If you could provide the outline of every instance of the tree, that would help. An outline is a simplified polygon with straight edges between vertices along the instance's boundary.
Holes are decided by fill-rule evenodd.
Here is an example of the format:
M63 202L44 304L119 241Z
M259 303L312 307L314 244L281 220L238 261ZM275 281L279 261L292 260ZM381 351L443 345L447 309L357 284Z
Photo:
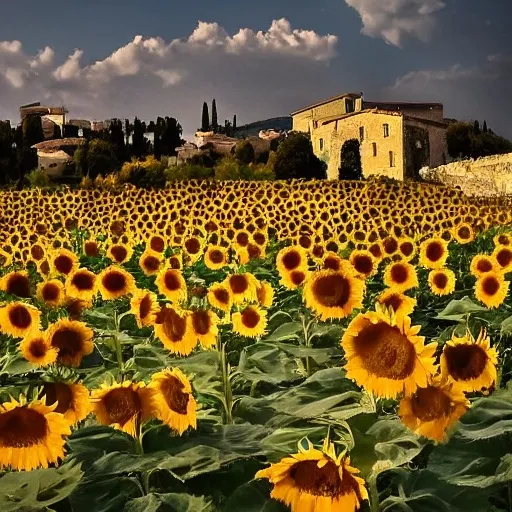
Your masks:
M469 123L457 122L449 125L446 134L447 147L449 155L455 158L459 158L470 157L471 153L473 131L474 127Z
M237 143L234 149L234 153L237 160L242 163L247 165L254 161L255 155L254 149L251 143L246 140L244 140L238 143Z
M488 132L488 128L487 125L486 120L484 120L483 129L483 133L487 133Z
M216 105L216 101L217 100L213 99L212 104L212 123L211 121L212 128L214 132L217 132L218 128L217 110Z
M233 117L232 128L234 133L236 131L237 125L237 118L236 113Z
M87 174L89 178L94 179L99 175L106 175L118 170L120 165L115 153L113 145L109 141L98 138L89 141L85 141L77 150L74 155L74 162L78 171L82 174Z
M13 146L15 141L14 138L14 133L8 121L0 121L0 183L5 184L15 178L16 160L16 153Z
M146 130L145 123L141 122L136 116L133 123L132 145L131 148L131 154L137 158L141 158L149 154L150 150L150 145L148 140L144 136Z
M112 119L112 120L106 134L107 136L107 140L109 140L113 147L117 159L120 163L124 162L128 160L128 156L123 129L123 122L119 119Z
M339 180L359 180L363 179L360 151L360 142L356 139L349 139L343 143L341 151L341 164L339 170Z
M40 115L27 115L23 120L22 126L23 136L23 144L29 147L40 142L44 141L44 135L42 123Z
M206 132L209 130L210 123L209 121L209 117L208 106L206 102L203 103L202 116L201 131Z
M479 122L480 121L476 120L474 122L474 131L475 135L480 135L481 132Z
M38 162L37 151L31 147L44 140L44 134L40 115L27 115L23 120L21 128L21 133L17 131L17 142L16 140L19 184L21 186L25 175L29 172L37 168Z
M276 179L295 179L299 178L310 179L326 179L326 164L319 159L314 155L311 141L307 134L295 132L289 134L287 138L281 142L276 152L274 167Z

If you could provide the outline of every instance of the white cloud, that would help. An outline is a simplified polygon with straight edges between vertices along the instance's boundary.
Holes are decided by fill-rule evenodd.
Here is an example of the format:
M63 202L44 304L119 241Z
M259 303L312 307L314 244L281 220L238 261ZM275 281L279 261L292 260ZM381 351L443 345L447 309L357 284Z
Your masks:
M78 78L81 72L80 65L80 60L83 54L83 50L76 49L68 58L62 65L56 68L53 74L57 81L66 81Z
M26 73L23 69L9 68L5 69L5 77L12 87L18 89L24 87Z
M369 36L382 38L389 44L400 47L405 36L415 37L423 41L428 41L435 25L435 19L434 14L443 9L446 3L442 0L344 0L347 4L358 12L361 18L363 25L362 33Z

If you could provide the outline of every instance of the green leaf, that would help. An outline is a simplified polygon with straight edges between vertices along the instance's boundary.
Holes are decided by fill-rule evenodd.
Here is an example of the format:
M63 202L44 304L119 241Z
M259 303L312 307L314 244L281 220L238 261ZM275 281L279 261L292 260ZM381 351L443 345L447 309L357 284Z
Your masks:
M0 477L0 511L5 512L17 512L21 510L41 510L66 498L75 490L82 477L82 472L79 465L73 465L68 463L58 468L43 469L26 472L13 472L7 473Z
M302 323L298 322L289 322L279 325L273 332L266 336L265 335L264 341L269 342L277 342L292 339L298 339L297 333L303 329Z
M455 321L459 322L464 321L469 314L476 312L487 311L487 309L473 302L469 297L466 296L459 300L453 300L449 302L445 309L436 316L434 319Z
M9 355L6 360L4 365L1 370L1 373L6 373L10 375L19 375L28 373L33 371L37 369L37 365L32 364L24 358L20 352L16 352L16 353Z
M169 493L165 494L151 493L146 496L130 500L124 507L124 512L214 512L215 509L212 504L203 497L198 497L182 493Z
M245 512L288 512L289 508L275 500L270 499L269 494L269 489L270 485L264 480L257 480L246 483L235 490L224 504L222 512L232 512L236 511Z
M512 316L510 316L503 320L501 324L500 334L503 336L508 335L512 335Z

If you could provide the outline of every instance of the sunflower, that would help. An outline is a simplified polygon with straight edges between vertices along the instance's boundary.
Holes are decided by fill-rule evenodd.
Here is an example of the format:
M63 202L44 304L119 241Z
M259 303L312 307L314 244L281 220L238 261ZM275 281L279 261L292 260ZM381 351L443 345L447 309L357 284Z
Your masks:
M344 260L338 254L328 251L324 256L322 264L322 268L325 270L329 270L338 271L341 269L342 263Z
M64 304L70 319L73 320L79 319L82 314L86 309L90 309L92 306L92 301L86 301L79 299L71 298L67 298Z
M16 272L11 272L2 277L0 281L0 290L12 295L22 298L28 298L31 296L30 289L30 280L28 276L28 272L24 271L14 271Z
M343 336L341 343L347 362L345 367L347 378L355 380L357 384L377 396L388 398L394 398L402 392L409 394L414 392L418 386L426 387L429 376L435 373L434 355L437 344L433 343L425 346L423 337L418 336L419 326L411 327L411 319L407 316L398 316L389 311L384 311L377 306L377 311L357 315L350 323Z
M228 264L228 253L227 249L221 246L215 245L209 245L204 255L204 262L206 267L212 270L218 270L224 267Z
M153 374L147 389L149 398L148 404L149 414L156 417L180 435L190 427L197 429L197 418L196 416L197 404L192 394L192 390L190 382L184 373L178 368L166 369L160 372Z
M50 407L39 401L33 401L27 404L23 399L19 402L12 398L9 402L5 402L0 405L0 467L28 471L41 467L48 468L49 464L58 464L59 460L64 458L64 452L65 436L72 434L69 423L62 414L53 411L54 407Z
M205 245L203 240L195 236L190 236L184 241L183 245L183 249L185 253L188 257L190 264L194 264L201 256L203 251L204 245Z
M38 309L31 305L20 302L11 302L0 309L0 331L13 337L18 338L23 338L28 336L33 332L39 331L40 327L40 323L41 313Z
M68 275L77 269L79 265L78 257L72 252L63 248L54 251L51 255L50 261L50 265L53 270L59 274Z
M459 338L452 334L452 339L445 344L443 350L440 362L442 375L447 380L454 383L454 386L461 391L466 392L473 392L491 388L496 381L497 377L497 371L496 366L498 362L498 358L496 349L490 347L490 339L483 330L476 341L469 331L466 336Z
M403 397L399 407L399 415L403 423L417 435L423 436L438 442L446 441L448 432L459 420L469 408L469 402L461 391L452 385L442 381L440 376L436 376L425 386L418 387L412 395Z
M428 281L431 291L436 295L442 296L452 294L455 290L456 278L455 274L452 270L445 268L435 270L431 270L428 276Z
M63 415L66 420L72 425L76 425L80 421L86 418L91 410L89 391L83 384L79 383L51 382L46 382L43 386L43 388L39 398L45 400L46 405L51 406L56 403L57 405L54 411Z
M107 252L107 257L116 263L121 264L129 261L133 253L133 250L131 246L127 244L118 243L110 246Z
M374 258L378 261L382 260L384 256L384 253L382 245L380 242L375 242L368 247L368 251L372 254Z
M172 255L171 255L168 260L168 264L170 268L179 270L183 268L183 258L181 253L176 253Z
M187 284L180 270L174 270L166 266L158 275L155 281L158 291L173 303L178 303L187 300Z
M336 318L344 318L352 313L353 309L362 307L365 288L364 282L343 271L336 272L332 271L323 270L314 272L306 282L303 290L303 294L305 301L307 307L315 312L323 321Z
M419 285L415 267L409 263L404 261L398 261L389 264L386 268L384 274L384 283L389 287L391 287L398 291L402 292L416 287Z
M413 259L416 254L416 245L414 239L407 237L401 237L398 241L398 252L402 260L409 261Z
M267 312L264 310L256 306L249 306L239 312L235 312L232 316L233 331L243 336L256 338L264 335L267 324Z
M68 298L74 298L89 302L93 300L97 290L96 275L92 272L85 268L81 268L68 275L65 285L65 293Z
M146 276L154 275L158 273L162 265L163 261L162 255L158 252L147 249L142 253L139 259L139 265L143 271Z
M383 306L392 309L397 316L407 316L412 313L417 303L416 299L405 295L393 288L389 288L380 294L377 298L377 302Z
M97 280L98 284L98 288L103 300L114 300L134 292L135 288L135 281L132 275L122 268L112 265L103 270L98 276Z
M291 512L355 512L360 510L362 502L369 499L364 480L358 476L359 470L350 466L350 458L344 454L336 455L333 444L326 440L322 450L316 450L308 439L308 449L304 448L301 442L298 446L298 453L292 454L267 468L257 472L255 478L267 478L273 485L271 498L281 501L290 508Z
M512 245L512 234L508 233L498 233L493 239L495 246L503 245L501 246L508 246Z
M475 236L475 232L472 226L469 223L465 222L459 224L453 228L452 234L455 239L460 244L466 244L474 240Z
M497 272L500 270L499 266L494 258L490 256L483 254L476 254L472 259L470 266L470 271L473 275L477 277L481 277L486 274L492 272Z
M19 346L19 349L25 359L30 362L44 367L55 362L58 354L57 349L53 348L43 333L38 332L25 337Z
M287 289L294 290L302 286L307 280L311 274L310 270L304 269L306 270L296 270L289 272L285 273L280 279L279 283Z
M52 347L58 350L57 364L76 367L80 366L83 357L92 353L94 349L93 337L94 333L84 322L76 321L62 318L53 324L49 325L46 334L48 341Z
M130 304L131 306L130 312L134 315L139 328L155 324L156 316L159 312L159 308L156 294L147 290L137 290L133 294Z
M245 273L234 274L227 276L223 283L230 291L232 300L234 304L240 304L245 301L250 302L257 302L257 289L259 282L253 274L247 272Z
M448 249L448 244L444 239L437 237L431 238L421 243L420 248L420 255L419 264L426 268L435 269L444 267L449 254Z
M138 426L143 419L144 409L147 405L148 395L143 382L136 382L126 381L121 384L115 384L111 386L104 384L98 389L93 390L91 394L92 409L99 423L110 426L123 431L134 437L137 435Z
M277 270L281 276L285 275L294 270L301 271L307 270L308 265L307 252L302 247L297 245L298 246L291 246L281 249L276 256L276 266Z
M378 263L370 252L365 250L354 250L350 256L350 262L355 270L357 275L365 279L373 275L377 272Z
M190 354L197 345L197 340L190 321L190 314L187 312L178 312L173 307L163 306L157 316L154 328L155 335L169 351L185 356Z
M47 306L54 307L60 307L64 303L65 299L64 286L62 282L56 279L53 280L45 281L38 284L36 293L38 300L45 303Z
M497 262L500 268L503 273L507 273L512 271L512 247L508 246L497 246L493 251L492 255Z
M190 318L192 327L194 334L203 348L210 348L216 344L218 333L218 329L219 317L212 311L203 309L199 309L191 312Z
M265 281L260 281L257 287L257 301L262 307L269 308L272 306L274 295L274 290L272 286L269 282Z
M167 244L166 240L161 236L159 235L152 235L148 240L146 244L146 248L159 253L163 253L165 251Z
M507 295L509 287L509 281L505 281L503 275L500 273L494 272L490 272L478 278L475 285L475 297L489 308L495 308L501 305L505 299Z
M84 254L88 257L99 257L100 255L101 245L98 241L91 239L84 241L83 246L83 250Z
M214 307L226 313L230 311L233 303L231 292L229 287L223 284L219 283L213 283L209 288L207 294L207 299L210 304Z

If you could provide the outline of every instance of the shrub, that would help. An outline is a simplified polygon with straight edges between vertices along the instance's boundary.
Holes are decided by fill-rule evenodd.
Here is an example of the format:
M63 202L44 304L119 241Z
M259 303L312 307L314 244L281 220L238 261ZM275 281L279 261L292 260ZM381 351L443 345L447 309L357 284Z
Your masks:
M188 161L183 164L174 165L167 168L165 172L166 181L180 180L200 179L211 179L214 175L214 170L211 168L198 165L190 161Z
M35 169L28 174L26 178L29 184L29 188L41 188L49 186L51 181L49 176L42 170Z
M248 164L254 162L255 154L254 149L251 143L246 140L239 142L235 147L235 156L238 161L244 164Z
M146 159L142 160L133 159L123 165L119 173L119 181L122 183L128 183L143 188L164 188L166 181L166 164L152 156L148 156Z

